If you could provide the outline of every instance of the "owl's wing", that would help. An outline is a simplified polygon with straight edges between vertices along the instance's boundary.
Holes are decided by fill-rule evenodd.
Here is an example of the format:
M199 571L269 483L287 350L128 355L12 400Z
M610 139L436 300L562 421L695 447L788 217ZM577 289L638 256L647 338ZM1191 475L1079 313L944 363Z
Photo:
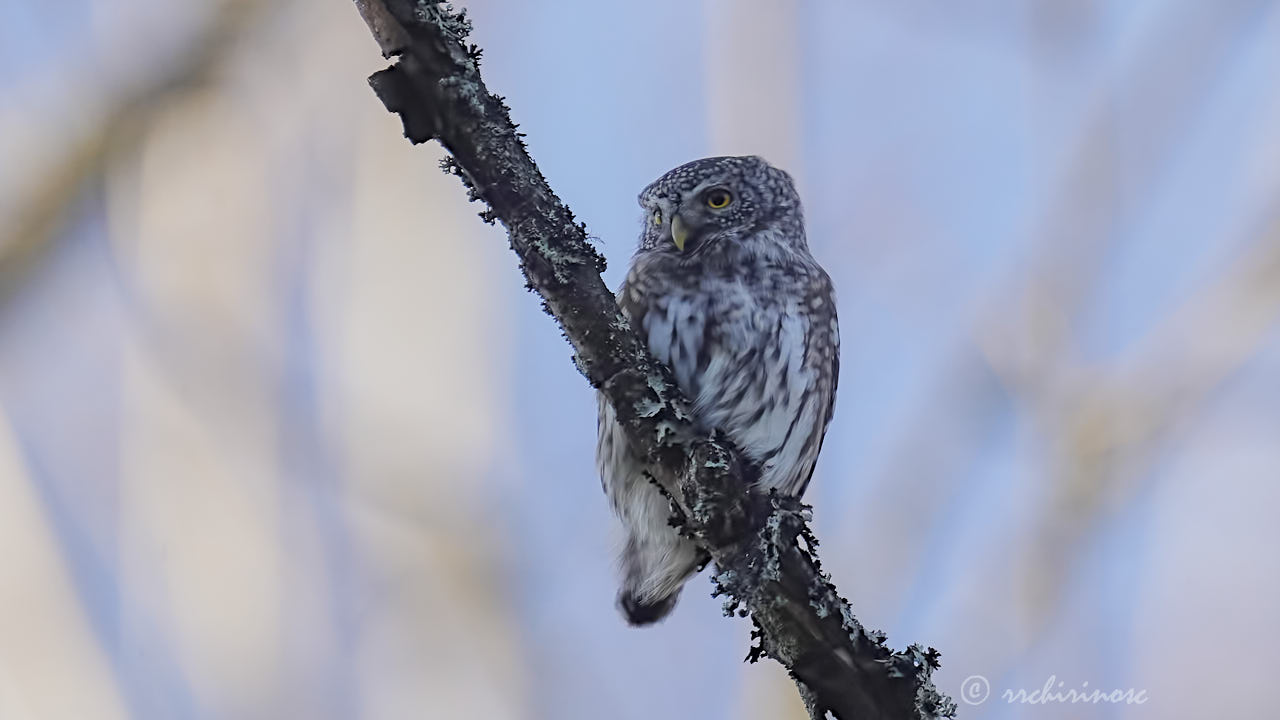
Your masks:
M818 376L816 392L819 405L822 409L821 425L811 452L806 454L807 458L805 466L797 478L798 484L791 492L797 496L802 495L811 479L819 455L823 446L827 429L834 414L835 402L838 386L840 363L840 342L835 297L829 278L823 271L818 282L814 287L810 306L820 305L812 314L810 330L811 341L806 354L806 362L816 369Z
M825 272L818 269L806 291L802 306L806 310L807 328L804 343L802 366L811 377L804 404L794 421L809 419L811 427L794 429L804 433L796 464L789 472L781 467L777 476L779 492L799 497L804 493L812 477L834 410L839 374L839 335L834 292L829 278Z
M643 302L641 292L644 288L633 270L619 287L617 294L617 302L624 315L629 319L638 332L644 328L644 317L647 305Z
M597 391L598 409L598 428L597 467L605 493L611 500L621 515L623 496L644 470L644 464L631 450L611 404L602 392ZM641 328L646 307L640 300L640 296L629 287L630 276L617 291L617 302L623 313L637 329Z

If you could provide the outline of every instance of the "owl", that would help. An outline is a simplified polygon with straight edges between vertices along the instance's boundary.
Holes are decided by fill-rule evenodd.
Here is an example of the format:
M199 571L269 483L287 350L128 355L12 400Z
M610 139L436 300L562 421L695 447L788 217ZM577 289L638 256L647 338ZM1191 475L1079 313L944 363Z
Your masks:
M695 425L701 432L720 431L746 456L756 488L799 497L810 480L833 411L839 364L839 342L835 300L831 280L808 250L799 198L790 175L755 156L704 158L673 169L644 189L637 199L644 210L644 229L617 301L656 359L666 364L693 407ZM654 482L672 490L677 480L650 466L630 447L607 399L599 397L597 463L604 490L627 535L620 562L623 577L617 602L629 623L643 626L667 616L685 583L707 559L697 545L673 528L671 504Z

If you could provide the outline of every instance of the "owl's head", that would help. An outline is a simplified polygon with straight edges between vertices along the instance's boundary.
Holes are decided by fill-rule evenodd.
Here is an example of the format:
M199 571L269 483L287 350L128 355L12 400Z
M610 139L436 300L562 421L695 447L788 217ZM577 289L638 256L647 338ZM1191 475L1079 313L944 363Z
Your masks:
M645 229L640 241L640 252L662 252L688 258L731 257L743 253L772 255L784 250L807 251L800 202L791 177L757 156L727 156L700 159L672 169L643 190L637 199L645 212Z

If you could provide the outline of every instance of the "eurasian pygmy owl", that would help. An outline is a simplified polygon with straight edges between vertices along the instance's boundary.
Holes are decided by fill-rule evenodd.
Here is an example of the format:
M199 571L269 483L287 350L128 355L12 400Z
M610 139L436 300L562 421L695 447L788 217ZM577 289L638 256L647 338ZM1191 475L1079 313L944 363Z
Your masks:
M638 199L645 212L644 231L617 300L655 358L669 366L682 392L693 404L696 423L702 431L719 430L739 448L754 466L756 487L794 496L802 495L813 471L832 412L837 387L839 344L835 301L830 279L808 250L799 198L790 176L756 156L705 158L674 168L643 190ZM628 445L610 404L600 395L597 462L605 490L628 535L621 559L623 578L618 602L630 624L651 623L669 614L684 583L706 559L696 545L672 528L670 502L651 483L651 478L671 489L675 480L647 466Z

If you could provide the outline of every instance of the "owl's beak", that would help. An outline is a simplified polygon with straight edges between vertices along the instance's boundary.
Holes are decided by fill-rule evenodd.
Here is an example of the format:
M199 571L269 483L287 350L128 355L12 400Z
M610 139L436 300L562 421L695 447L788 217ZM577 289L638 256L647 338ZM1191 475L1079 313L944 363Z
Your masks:
M671 220L670 228L673 242L680 251L683 252L689 233L688 227L682 220L679 214L675 214Z

